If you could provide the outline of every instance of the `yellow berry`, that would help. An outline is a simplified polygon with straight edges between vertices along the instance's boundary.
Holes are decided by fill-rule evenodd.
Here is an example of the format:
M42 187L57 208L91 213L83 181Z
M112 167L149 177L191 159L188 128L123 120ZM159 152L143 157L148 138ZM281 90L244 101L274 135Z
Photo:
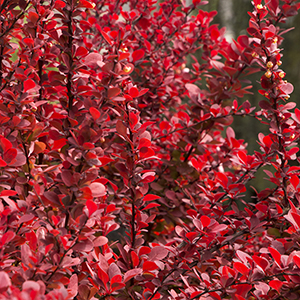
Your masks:
M256 6L257 10L260 10L264 8L265 7L261 4L259 4Z
M122 47L124 48L120 48L120 52L123 52L124 53L128 51L128 48L126 47Z
M266 73L265 71L265 75L267 78L271 78L272 74L272 73L269 69Z
M123 69L124 72L129 73L131 71L131 67L129 66L125 66Z
M269 69L273 67L273 63L270 61L268 61L267 64L267 68L269 68Z
M285 76L285 72L282 71L278 74L280 78L284 78Z

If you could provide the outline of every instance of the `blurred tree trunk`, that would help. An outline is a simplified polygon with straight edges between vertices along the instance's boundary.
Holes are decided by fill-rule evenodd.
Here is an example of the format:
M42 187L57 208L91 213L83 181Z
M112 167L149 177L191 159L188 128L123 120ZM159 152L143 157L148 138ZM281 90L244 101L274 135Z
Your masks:
M226 31L225 36L229 43L232 39L236 38L235 37L235 34L233 26L234 15L233 6L233 0L225 0L227 1L222 0L224 1L219 1L219 10L218 8L219 13L219 17L221 22L221 26L224 27L226 27Z

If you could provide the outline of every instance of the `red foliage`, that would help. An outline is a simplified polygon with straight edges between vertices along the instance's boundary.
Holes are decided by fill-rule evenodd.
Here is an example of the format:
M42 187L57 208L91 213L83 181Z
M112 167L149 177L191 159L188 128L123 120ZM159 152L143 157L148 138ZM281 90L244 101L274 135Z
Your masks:
M0 251L0 299L146 299L298 299L300 278L300 210L300 192L298 148L300 133L300 112L295 103L287 101L294 87L284 80L285 72L280 69L282 35L285 31L279 26L300 9L299 1L287 0L254 1L247 32L230 43L223 38L225 30L211 24L216 13L199 10L206 1L194 0L192 5L184 6L184 1L166 0L158 5L156 1L83 0L29 1L1 0L0 5ZM260 151L251 155L247 151L245 141L237 139L231 125L234 117L249 116L269 125L270 134L258 136ZM268 180L277 186L257 192L254 204L244 200L246 187L258 170L270 166L265 170ZM262 101L256 110L245 98L251 86L245 84L247 76L254 73L260 77ZM193 61L191 68L186 67L188 57ZM201 62L194 56L201 52Z

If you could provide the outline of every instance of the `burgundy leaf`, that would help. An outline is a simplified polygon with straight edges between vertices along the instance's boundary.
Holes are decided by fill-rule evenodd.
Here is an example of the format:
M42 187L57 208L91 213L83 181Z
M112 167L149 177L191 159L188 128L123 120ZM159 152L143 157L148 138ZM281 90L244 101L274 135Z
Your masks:
M136 276L141 274L142 273L142 269L140 268L135 268L137 269L133 269L126 272L124 276L124 283L125 283Z

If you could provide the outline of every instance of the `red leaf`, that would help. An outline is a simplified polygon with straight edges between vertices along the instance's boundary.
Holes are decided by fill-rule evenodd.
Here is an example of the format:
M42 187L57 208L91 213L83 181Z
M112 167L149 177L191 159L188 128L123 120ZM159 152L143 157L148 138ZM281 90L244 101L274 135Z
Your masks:
M289 200L289 201L291 208L291 212L295 213L296 215L298 212L298 211L292 201Z
M65 2L60 0L56 0L54 3L55 8L58 9L64 8L66 5L66 3Z
M31 79L26 79L28 80L25 80L23 84L24 84L24 91L26 92L31 89L35 87L36 86L35 82Z
M137 88L135 87L131 87L129 91L129 95L133 98L138 97L139 96L139 92Z
M243 151L239 151L237 154L237 155L239 159L242 163L242 164L247 165L247 156L245 152Z
M268 249L270 253L276 262L280 267L281 264L281 255L276 249L269 247L268 248Z
M196 232L189 232L187 233L186 234L186 238L190 240L191 243L194 239L194 238L198 236L198 233Z
M63 139L55 140L51 149L52 151L57 150L63 148L67 143L67 139L65 138L61 138Z
M107 33L103 31L100 29L100 32L105 40L110 44L108 45L112 45L113 44L110 38Z
M220 172L218 172L216 177L218 181L219 183L220 181L220 183L224 189L226 189L228 185L228 178L224 173Z
M133 266L133 267L137 267L139 263L139 258L137 254L133 251L131 251L131 258Z
M147 147L151 146L151 141L149 139L145 138L141 138L139 142L138 150L139 149L141 149L143 147Z
M294 254L293 259L295 263L298 267L299 269L300 267L300 257L299 257L295 255Z
M133 62L137 62L135 61L142 59L144 57L145 53L146 52L142 49L139 49L135 51L132 53Z
M3 190L2 192L1 190L0 196L13 196L17 194L17 192L13 190Z
M116 274L118 275L115 275L112 277L110 282L112 283L110 284L118 283L122 282L122 276L120 274Z
M112 290L113 291L123 288L125 285L126 284L122 283L122 276L118 274L114 276L111 279L110 283L110 287Z
M246 267L243 263L239 262L234 262L233 266L237 271L246 276L248 275L249 271L250 271L248 267Z
M235 298L238 300L245 300L245 298L237 294L235 294Z
M91 143L87 142L85 142L82 146L84 150L90 150L95 148L95 145Z
M149 204L144 208L141 210L145 210L150 209L154 207L158 207L162 205L155 203L151 203Z
M298 226L299 229L300 227L300 215L297 213L291 212L291 214L294 220Z
M3 137L0 137L0 145L3 151L4 152L5 152L11 148L12 148L12 146L11 142L7 139Z
M0 159L0 167L4 167L8 165L7 164L1 157Z
M92 116L95 122L100 116L101 116L101 114L98 109L94 108L95 107L90 107L89 111Z
M244 48L248 47L249 43L249 37L245 35L240 35L237 40L240 45Z
M75 56L80 57L86 56L88 54L88 50L85 48L81 46L79 46L76 51L75 54Z
M34 44L34 40L31 38L24 38L23 41L27 46L33 46Z
M36 250L37 246L37 239L36 234L32 231L25 233L26 239L28 242L28 244L31 250L34 251Z
M145 94L150 90L146 88L141 90L140 89L139 96L141 96Z
M117 290L121 289L125 287L125 284L120 282L121 283L112 283L110 286L110 287L112 291L113 292ZM121 275L116 275L119 276Z
M204 216L201 216L200 220L204 228L209 226L211 222L211 220L208 216L202 215Z
M300 111L297 107L294 112L295 112L296 117L300 123Z
M146 272L144 271L149 271L157 269L159 267L156 265L157 264L151 261L145 261L143 264L143 271Z
M276 206L278 214L282 214L283 212L283 210L277 203Z
M195 298L203 292L201 291L194 291L196 292L192 292L191 295L191 299L197 299Z
M126 59L130 56L130 53L128 52L123 53L125 52L119 54L119 61Z
M156 200L162 198L159 196L151 194L147 194L143 199L143 201L147 202L145 201L151 201Z
M138 115L132 112L130 112L129 115L129 120L130 128L133 130L136 124L138 123L139 119Z
M291 184L292 184L295 189L296 191L299 183L299 181L300 181L298 176L296 175L292 175L290 179Z
M272 280L268 283L270 287L276 290L277 290L278 293L280 293L280 290L283 284L283 282L279 281L281 280L275 279L273 280Z
M91 200L87 200L86 203L86 205L88 209L89 213L89 218L98 208L97 204L95 203Z
M55 226L57 226L58 222L59 224L59 219L54 215L52 215L51 218Z
M299 151L299 148L297 147L293 147L293 148L289 150L287 154L290 156L294 155L295 154Z
M101 166L103 166L115 160L108 157L103 156L105 157L100 157L98 158L101 163Z
M105 286L107 286L108 280L109 282L109 277L107 273L100 268L98 270L98 277L101 279Z
M114 211L115 211L116 207L115 204L109 204L106 208L106 213L108 214Z
M139 250L139 256L146 255L144 254L148 254L152 251L151 250L150 248L146 246L142 246Z
M14 239L15 235L16 234L12 231L8 231L4 234L2 235L4 236L2 236L0 244L3 245L7 244L8 243L12 240Z
M45 249L45 255L53 248L54 244L50 244L46 246Z
M84 0L80 0L80 6L85 7L83 8L93 9L95 6L95 4L88 2L90 1Z
M237 71L237 69L232 67L226 66L224 66L223 70L227 72L230 76L233 76Z
M147 147L142 147L139 152L139 155L140 159L144 159L155 155L155 153L151 148Z

